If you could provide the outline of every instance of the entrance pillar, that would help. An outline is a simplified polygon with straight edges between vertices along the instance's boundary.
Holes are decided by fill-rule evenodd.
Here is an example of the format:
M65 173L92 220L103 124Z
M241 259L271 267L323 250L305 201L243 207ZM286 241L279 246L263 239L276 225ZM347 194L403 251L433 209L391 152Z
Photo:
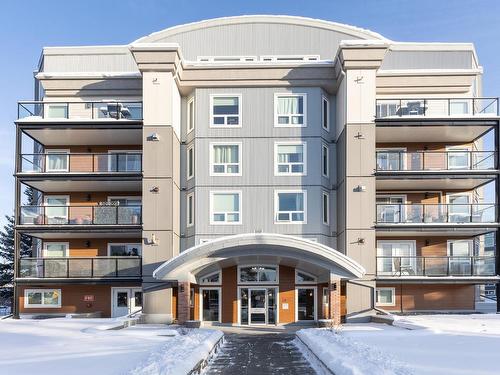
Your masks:
M185 282L178 282L178 314L177 319L179 324L183 324L190 319L190 282L189 281Z
M331 319L334 326L340 325L341 321L341 286L340 279L335 275L331 275L329 282L329 319Z

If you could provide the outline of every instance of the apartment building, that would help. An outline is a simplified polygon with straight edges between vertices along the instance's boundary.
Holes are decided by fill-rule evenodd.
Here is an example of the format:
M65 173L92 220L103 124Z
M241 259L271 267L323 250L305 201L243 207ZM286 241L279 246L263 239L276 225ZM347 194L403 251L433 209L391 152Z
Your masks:
M484 286L499 282L496 248L484 245L486 236L496 238L498 225L498 99L481 96L482 69L471 43L401 43L357 27L301 17L277 16L243 16L209 20L168 28L137 40L126 46L44 47L35 77L35 100L18 102L19 114L16 124L16 315L78 314L125 315L141 310L147 323L195 320L243 325L284 324L321 319L365 321L379 309L401 312L444 311L474 312ZM33 236L35 244L30 257L19 257L20 235ZM34 201L23 203L23 189L34 188Z

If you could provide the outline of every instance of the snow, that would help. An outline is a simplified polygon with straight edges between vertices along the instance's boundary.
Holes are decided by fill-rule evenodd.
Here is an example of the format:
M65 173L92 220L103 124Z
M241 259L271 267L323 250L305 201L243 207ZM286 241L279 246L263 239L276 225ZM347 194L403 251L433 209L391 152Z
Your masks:
M220 331L200 329L195 329L179 331L163 325L136 325L125 329L115 330L104 330L124 321L117 319L90 319L57 318L44 320L0 320L0 374L10 374L23 375L36 373L40 375L78 374L135 374L184 374L189 366L193 366L207 356L214 343L223 335Z
M422 375L495 375L499 373L496 359L500 350L500 315L491 314L453 315L430 315L396 316L394 326L373 323L365 324L345 324L338 334L327 329L310 329L298 331L298 335L315 353L337 375L407 374Z

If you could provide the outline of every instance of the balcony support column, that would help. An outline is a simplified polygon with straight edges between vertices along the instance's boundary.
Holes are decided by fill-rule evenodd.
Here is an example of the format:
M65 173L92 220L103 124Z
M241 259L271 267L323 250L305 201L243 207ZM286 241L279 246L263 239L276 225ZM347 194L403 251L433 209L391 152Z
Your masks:
M14 240L13 247L14 245L13 268L13 292L12 311L14 319L19 319L20 315L19 306L19 288L16 280L19 274L20 244L21 246L20 235L15 227L19 224L19 222L21 199L21 187L19 179L15 176L14 207ZM16 125L15 162L15 173L19 172L21 167L22 141L22 133L18 125Z
M497 121L497 125L494 129L495 160L495 167L497 170L500 166L500 157L499 153L500 143L500 133L499 129L500 123ZM497 230L495 233L495 274L499 276L500 270L500 257L498 249L500 242L500 231ZM497 222L500 222L500 213L498 208L500 193L500 181L498 175L495 179L495 201L496 205L495 212L495 217ZM497 313L500 313L500 281L496 285L496 302L497 304L496 309ZM497 104L498 107L498 101Z

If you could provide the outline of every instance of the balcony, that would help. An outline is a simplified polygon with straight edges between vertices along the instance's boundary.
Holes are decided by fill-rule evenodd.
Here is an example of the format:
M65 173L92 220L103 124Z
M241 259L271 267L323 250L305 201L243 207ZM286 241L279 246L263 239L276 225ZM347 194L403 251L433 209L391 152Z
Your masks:
M452 277L469 278L496 277L495 260L495 256L434 256L430 257L418 256L377 256L377 278L381 279L392 278L422 278L426 277L433 278Z
M127 256L125 257L95 257L87 258L81 257L19 258L19 265L18 278L23 279L130 279L141 278L142 274L142 261L141 257Z
M142 102L109 101L105 102L101 101L97 102L55 102L33 101L20 101L18 104L18 120L33 121L41 120L60 121L68 120L83 121L107 121L111 120L134 121L141 121L143 116L142 106Z

